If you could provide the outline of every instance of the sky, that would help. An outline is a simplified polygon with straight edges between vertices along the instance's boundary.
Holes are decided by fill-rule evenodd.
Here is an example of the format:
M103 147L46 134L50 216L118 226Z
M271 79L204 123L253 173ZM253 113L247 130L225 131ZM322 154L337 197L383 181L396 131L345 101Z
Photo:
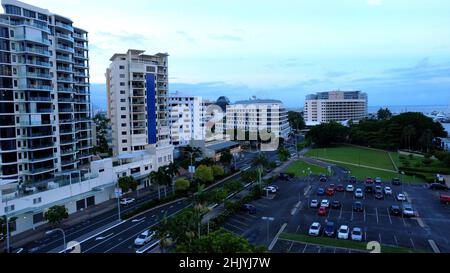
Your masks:
M89 30L92 97L94 104L106 105L104 74L112 54L126 52L129 48L146 50L149 54L169 52L169 87L171 92L178 91L210 99L224 95L235 101L252 97L281 99L287 107L302 107L306 94L331 90L361 90L369 94L369 105L450 105L450 0L288 0L130 0L126 1L106 0L24 0L29 3L73 19L76 26Z

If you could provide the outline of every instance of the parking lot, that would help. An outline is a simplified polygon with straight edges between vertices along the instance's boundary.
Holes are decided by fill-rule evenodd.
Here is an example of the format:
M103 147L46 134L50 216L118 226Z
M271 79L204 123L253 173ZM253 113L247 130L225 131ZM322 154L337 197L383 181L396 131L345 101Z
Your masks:
M328 247L302 243L294 242L283 240L278 240L275 246L272 251L278 253L366 253L363 251L359 251L342 248L332 247Z

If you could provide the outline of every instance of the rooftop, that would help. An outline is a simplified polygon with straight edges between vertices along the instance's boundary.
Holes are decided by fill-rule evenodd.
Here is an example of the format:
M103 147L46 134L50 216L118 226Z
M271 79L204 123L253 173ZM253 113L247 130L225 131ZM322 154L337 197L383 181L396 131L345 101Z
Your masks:
M253 99L251 100L236 101L234 104L234 105L241 104L282 104L282 101L278 100L268 99Z

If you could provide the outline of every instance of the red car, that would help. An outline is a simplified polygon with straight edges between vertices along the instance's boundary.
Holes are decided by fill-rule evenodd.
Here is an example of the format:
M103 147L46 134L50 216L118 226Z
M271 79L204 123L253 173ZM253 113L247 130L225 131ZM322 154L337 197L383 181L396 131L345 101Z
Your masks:
M331 184L330 183L329 188L332 188L334 191L336 188L335 184Z
M446 195L440 195L440 202L443 204L450 204L450 196Z
M345 190L344 186L341 184L340 184L336 187L336 191L339 192L344 192Z
M326 191L327 196L333 196L335 193L335 189L333 188L328 187Z
M366 184L373 184L374 182L375 181L371 178L367 178L366 180Z
M326 216L327 212L326 213L326 208L324 207L320 207L318 211L318 215L321 216Z

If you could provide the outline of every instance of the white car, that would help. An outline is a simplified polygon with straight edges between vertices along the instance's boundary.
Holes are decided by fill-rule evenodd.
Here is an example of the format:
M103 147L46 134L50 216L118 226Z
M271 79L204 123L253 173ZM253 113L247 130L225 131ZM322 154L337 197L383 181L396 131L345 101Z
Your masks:
M268 186L264 188L265 193L267 191L271 193L276 193L277 191L278 190L274 187L272 186Z
M124 198L120 200L120 204L123 205L127 205L131 204L135 202L135 199L133 198Z
M142 246L146 244L152 240L156 232L148 230L142 233L136 238L134 242L135 246Z
M321 224L317 222L314 222L310 227L309 231L309 235L312 236L319 236L320 234L321 228Z
M406 217L414 217L415 215L415 213L411 205L407 204L406 203L403 207L403 215Z
M322 207L329 208L330 204L329 200L325 199L323 201L322 199L320 206Z
M392 195L392 191L391 187L385 187L384 190L385 195Z
M397 196L397 200L400 201L406 201L407 200L405 195L401 193L400 192Z
M347 185L346 190L348 192L354 192L354 186L352 185Z
M312 200L311 199L310 206L312 208L318 208L319 207L319 203L318 200L314 200L316 199Z
M355 197L358 198L363 198L364 196L364 194L362 190L363 189L357 188L354 193Z
M350 230L348 226L344 225L341 225L338 231L338 239L340 239L347 240L349 237Z
M382 179L380 177L376 177L375 182L378 183L382 183Z
M354 227L351 232L351 239L354 241L362 241L363 238L363 234L361 228L355 227Z

